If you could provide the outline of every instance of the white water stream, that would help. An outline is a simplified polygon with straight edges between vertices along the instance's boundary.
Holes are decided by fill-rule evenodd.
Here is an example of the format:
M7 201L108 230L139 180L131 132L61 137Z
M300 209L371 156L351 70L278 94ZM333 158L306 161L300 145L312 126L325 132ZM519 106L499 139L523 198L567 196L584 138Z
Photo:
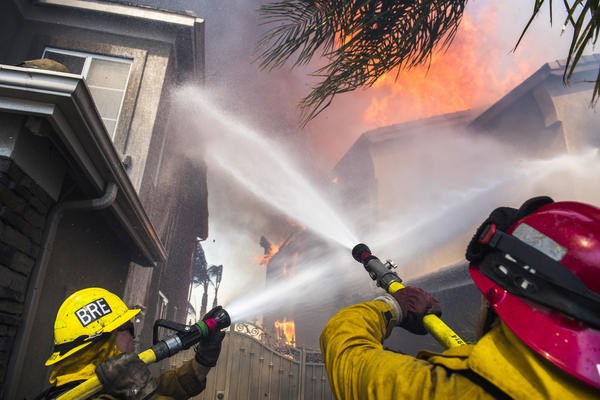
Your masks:
M216 106L208 93L196 88L189 87L181 90L177 98L195 118L191 128L203 134L203 143L208 166L217 166L255 198L270 205L324 239L337 244L341 249L313 257L304 256L296 267L298 273L269 288L246 288L236 299L225 305L234 322L248 319L290 303L301 305L318 302L313 293L321 293L330 301L339 293L352 291L368 286L370 280L365 271L351 258L350 251L358 242L366 242L381 259L392 257L400 266L399 275L418 276L420 271L410 270L415 261L458 237L467 235L496 207L502 205L517 207L531 195L547 194L566 200L582 194L573 192L575 182L593 182L600 171L600 161L596 150L570 155L561 155L543 160L508 160L503 145L497 142L490 145L499 147L496 158L483 147L464 155L457 149L439 148L440 153L458 152L453 156L460 161L497 166L493 173L484 169L466 168L468 176L456 182L441 182L431 178L423 180L421 187L406 187L406 190L429 192L437 195L425 204L411 204L393 211L393 217L382 221L376 221L377 227L369 237L362 237L352 232L316 186L305 175L285 150L256 130ZM583 189L583 200L598 200L596 187ZM339 276L354 276L355 284L348 284L348 279L341 288ZM436 142L428 142L428 151L436 147Z

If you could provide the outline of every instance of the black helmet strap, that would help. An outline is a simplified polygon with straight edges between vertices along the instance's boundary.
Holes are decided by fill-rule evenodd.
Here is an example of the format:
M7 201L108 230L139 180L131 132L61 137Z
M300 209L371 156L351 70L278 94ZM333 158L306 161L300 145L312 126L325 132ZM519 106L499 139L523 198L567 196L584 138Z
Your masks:
M563 265L542 252L515 237L496 229L495 224L491 224L481 232L479 243L492 247L478 264L482 273L509 292L518 296L523 297L552 308L595 327L600 328L600 296L586 287L580 279Z

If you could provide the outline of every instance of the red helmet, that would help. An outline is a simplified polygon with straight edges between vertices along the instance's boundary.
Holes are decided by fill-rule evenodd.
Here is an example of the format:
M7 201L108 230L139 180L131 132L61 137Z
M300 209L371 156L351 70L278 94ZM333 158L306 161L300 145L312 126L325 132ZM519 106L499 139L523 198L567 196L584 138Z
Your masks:
M487 248L478 259L469 258L471 264L469 270L475 283L501 319L527 346L558 367L580 380L600 390L600 209L586 204L575 202L553 202L548 198L545 204L529 213L516 213L518 220L503 232L491 217L480 229L470 246L483 246Z

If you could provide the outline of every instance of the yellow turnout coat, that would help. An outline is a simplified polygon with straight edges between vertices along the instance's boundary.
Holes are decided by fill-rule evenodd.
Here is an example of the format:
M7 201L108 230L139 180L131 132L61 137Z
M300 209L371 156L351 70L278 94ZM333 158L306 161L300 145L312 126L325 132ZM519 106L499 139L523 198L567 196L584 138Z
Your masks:
M56 389L62 395L62 390L71 389L80 383L94 376L96 366L103 361L120 353L117 347L114 336L105 341L93 344L81 352L54 365L49 380L56 388L51 388L45 396L42 395L38 398L49 399L56 397ZM196 377L192 364L195 360L190 360L175 369L165 371L159 377L155 378L158 387L151 400L181 400L188 399L202 392L206 386L206 376ZM91 399L113 399L112 396L100 392Z
M439 353L422 351L417 357L391 352L383 349L382 342L389 334L396 321L390 318L393 313L391 306L381 301L370 301L345 308L332 317L321 334L320 343L330 384L337 400L448 399L476 399L509 398L529 400L540 399L600 399L600 393L593 388L579 381L548 362L529 349L502 323L491 330L475 344L468 344Z

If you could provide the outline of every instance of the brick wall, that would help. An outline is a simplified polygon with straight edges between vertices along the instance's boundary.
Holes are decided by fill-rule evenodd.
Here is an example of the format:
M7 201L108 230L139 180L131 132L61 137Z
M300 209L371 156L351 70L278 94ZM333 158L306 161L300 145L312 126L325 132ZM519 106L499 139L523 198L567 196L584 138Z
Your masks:
M23 319L24 305L29 281L40 250L44 227L49 209L54 202L48 195L9 158L0 157L0 393L3 389L6 377L6 369L18 328Z

